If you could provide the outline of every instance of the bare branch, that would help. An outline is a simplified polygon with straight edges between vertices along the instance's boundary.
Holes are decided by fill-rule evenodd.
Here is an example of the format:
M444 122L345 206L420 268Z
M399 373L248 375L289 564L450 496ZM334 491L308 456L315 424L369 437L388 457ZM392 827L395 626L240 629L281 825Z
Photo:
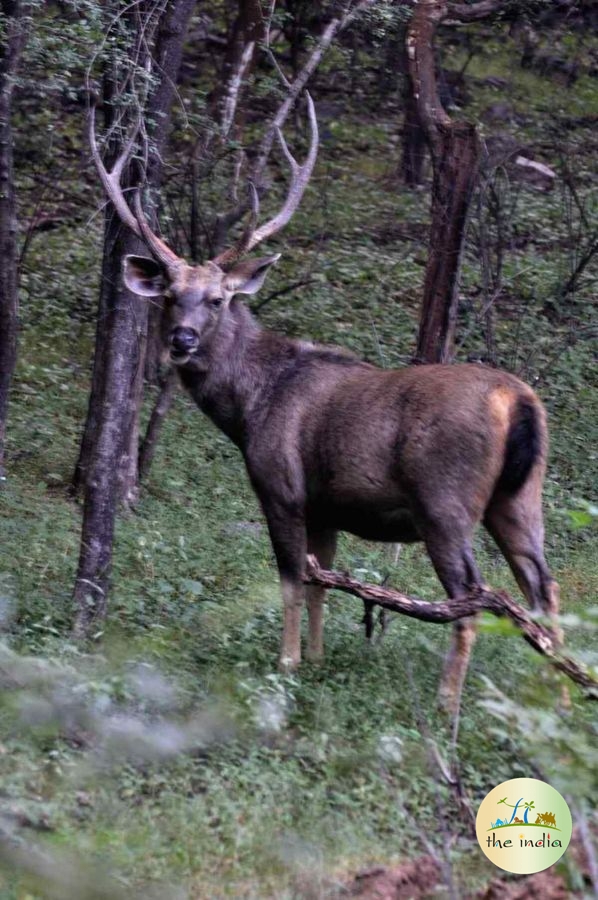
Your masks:
M498 617L507 617L521 633L525 640L540 654L546 657L554 667L586 690L588 699L598 699L598 679L587 669L570 657L563 655L559 649L560 639L558 634L533 619L530 613L518 604L505 591L494 591L480 587L460 597L433 602L406 595L396 590L360 582L348 575L321 569L315 557L310 554L307 558L307 573L304 579L307 584L314 584L346 592L385 608L420 620L437 623L452 622L485 610Z
M354 5L349 4L341 15L334 18L327 24L319 38L311 54L293 82L289 82L280 71L281 78L286 82L287 95L277 111L261 142L256 161L252 173L252 178L258 186L268 159L273 142L278 130L282 128L288 116L319 64L324 54L338 33L347 27L354 20L356 16L367 8L373 6L376 0L361 0ZM269 41L269 28L266 37L266 46Z
M239 60L237 65L231 75L227 88L222 117L222 139L227 138L233 124L241 88L245 74L251 62L256 42L250 41L245 47Z
M148 474L158 441L158 437L164 420L171 406L175 396L178 384L178 377L174 370L170 369L166 375L151 413L145 436L139 449L139 476L142 481Z
M264 42L265 46L265 50L268 57L280 78L283 85L287 90L291 87L291 83L287 78L271 48L271 26L276 4L276 0L271 0L270 9L265 24L265 38Z
M416 7L408 30L406 42L409 70L421 122L429 137L433 138L436 129L442 126L450 126L451 121L443 107L438 93L436 74L436 61L434 55L434 37L437 27L445 18L447 10L446 0L420 0Z
M273 63L285 88L286 95L265 133L260 144L255 161L250 172L250 178L259 193L262 189L263 174L267 164L274 140L278 135L291 111L336 35L350 24L358 14L374 4L377 0L361 0L354 5L348 4L343 13L331 20L324 29L305 64L293 82L288 81L270 48L270 27L274 4L273 3L265 23L266 28L265 39L266 52ZM249 207L245 201L231 210L217 217L214 230L216 236L215 245L218 250L228 230L245 215Z
M598 236L594 236L589 242L566 282L561 288L559 292L560 299L564 299L568 295L575 292L580 278L586 268L598 252Z
M272 292L266 296L259 302L251 307L251 312L256 313L274 300L283 295L291 293L301 287L307 286L318 281L314 278L305 278L288 284L279 289Z

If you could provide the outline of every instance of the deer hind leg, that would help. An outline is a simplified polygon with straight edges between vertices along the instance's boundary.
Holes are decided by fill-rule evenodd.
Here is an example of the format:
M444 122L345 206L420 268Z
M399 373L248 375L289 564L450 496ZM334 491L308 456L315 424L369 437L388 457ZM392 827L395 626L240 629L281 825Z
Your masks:
M324 655L323 632L323 604L326 592L325 588L315 585L307 585L306 592L308 619L308 630L306 656L309 661L316 662L322 660ZM336 532L329 530L314 532L308 532L308 553L315 555L322 568L328 568L332 565L336 549Z
M558 646L563 644L563 634L558 622L559 608L559 586L552 576L545 559L543 546L544 538L541 498L542 475L537 471L517 494L511 496L499 495L493 498L486 512L484 524L496 542L508 563L522 592L533 609L542 611L551 621L551 629L554 643ZM571 705L568 689L563 685L561 692L561 703L564 709Z
M444 528L440 531L427 532L425 539L426 547L438 576L449 597L453 598L464 594L473 587L483 584L473 556L471 542L471 535L457 526L453 530ZM476 616L471 616L458 621L454 624L451 645L444 664L439 691L439 699L443 708L453 715L457 714L460 708L461 698L472 649L476 635ZM463 518L468 519L465 512Z
M508 563L524 595L533 609L540 610L555 621L559 612L559 588L546 563L543 546L544 533L540 494L541 478L539 473L530 479L516 495L499 495L493 498L486 512L484 524L496 542Z

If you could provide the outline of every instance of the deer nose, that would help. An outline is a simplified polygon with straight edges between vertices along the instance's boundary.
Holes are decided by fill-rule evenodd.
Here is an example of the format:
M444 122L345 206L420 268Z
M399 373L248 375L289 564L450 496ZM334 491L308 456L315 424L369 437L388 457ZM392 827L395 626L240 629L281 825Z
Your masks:
M176 327L171 333L170 341L174 350L183 353L188 353L192 351L197 347L199 340L197 333L193 329L186 327Z

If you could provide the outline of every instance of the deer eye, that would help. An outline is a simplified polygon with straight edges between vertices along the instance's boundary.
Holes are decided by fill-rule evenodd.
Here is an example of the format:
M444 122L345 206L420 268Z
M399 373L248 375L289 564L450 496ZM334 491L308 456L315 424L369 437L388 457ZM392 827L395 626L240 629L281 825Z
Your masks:
M210 305L214 308L219 308L222 304L224 299L220 297L210 298Z

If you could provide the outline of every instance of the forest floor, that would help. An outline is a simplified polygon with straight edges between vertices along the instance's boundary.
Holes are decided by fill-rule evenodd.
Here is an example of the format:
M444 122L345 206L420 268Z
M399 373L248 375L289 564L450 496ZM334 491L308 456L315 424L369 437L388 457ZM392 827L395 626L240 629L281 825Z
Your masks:
M32 242L23 276L22 339L9 428L9 477L0 494L0 618L7 637L0 661L0 818L18 826L23 855L19 870L8 865L0 877L1 900L46 897L320 898L336 896L361 870L402 864L425 854L443 862L443 886L430 891L439 896L475 896L498 872L477 847L469 814L488 790L506 779L533 775L549 781L568 798L578 821L589 808L598 770L595 712L574 688L569 712L558 713L561 681L504 623L483 617L466 688L455 762L467 802L460 807L436 760L452 758L450 727L434 702L449 629L395 617L373 646L364 641L359 602L333 592L326 610L326 661L286 677L275 670L282 615L271 549L259 510L235 448L180 394L167 421L152 471L136 510L119 520L108 620L86 651L70 642L71 594L78 553L80 507L66 494L87 406L99 240L98 221L91 227L51 230ZM597 272L586 271L575 294L556 301L586 234L563 183L564 166L573 166L586 220L596 221L597 204L590 180L598 139L589 119L598 115L596 80L584 75L571 87L520 69L514 55L493 45L479 52L468 68L469 116L478 117L486 135L508 132L558 173L553 191L520 182L507 164L496 169L493 182L506 218L503 281L489 325L478 259L484 204L472 216L458 331L460 358L493 358L535 385L550 413L552 447L546 488L547 554L561 590L567 646L580 659L597 664L598 529L592 500L598 472ZM393 104L362 114L357 101L340 118L328 115L315 183L286 238L284 258L262 295L310 275L311 285L271 301L259 313L266 327L346 346L385 367L404 364L413 352L425 252L428 190L407 192L396 179L398 122ZM393 550L344 536L336 565L367 581L388 582L430 600L443 594L423 550L406 546L396 562ZM519 593L500 555L484 534L476 552L487 582ZM584 895L583 867L568 852L556 868L569 896ZM509 106L508 121L497 123L487 111L500 102Z

